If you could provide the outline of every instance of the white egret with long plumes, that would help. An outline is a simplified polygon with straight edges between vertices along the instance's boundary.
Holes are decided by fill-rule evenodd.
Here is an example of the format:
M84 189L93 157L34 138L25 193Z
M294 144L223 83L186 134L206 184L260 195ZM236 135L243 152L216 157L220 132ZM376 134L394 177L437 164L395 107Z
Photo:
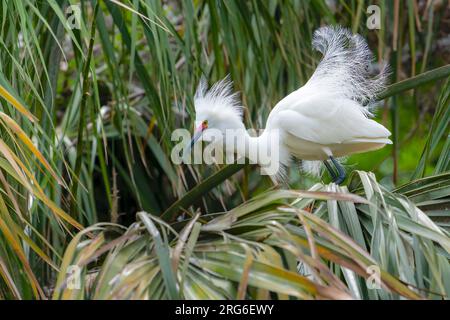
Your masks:
M277 161L279 161L279 169L276 174L277 179L283 178L292 158L323 163L326 167L335 183L340 184L345 180L345 170L337 158L353 154L379 149L387 144L391 144L390 133L384 126L371 119L370 109L378 93L383 89L387 76L386 67L382 67L378 75L372 76L370 70L373 57L366 42L360 35L354 34L344 28L326 26L315 31L313 39L313 47L322 53L323 57L312 76L305 85L279 101L269 114L264 132L257 138L244 133L245 144L260 147L266 144L272 134L277 133L279 141ZM205 130L213 128L225 132L229 129L245 129L242 119L242 107L232 89L230 80L224 79L208 90L205 81L201 81L195 97L196 131L191 146L204 135ZM235 152L257 162L247 151L233 145L229 146Z

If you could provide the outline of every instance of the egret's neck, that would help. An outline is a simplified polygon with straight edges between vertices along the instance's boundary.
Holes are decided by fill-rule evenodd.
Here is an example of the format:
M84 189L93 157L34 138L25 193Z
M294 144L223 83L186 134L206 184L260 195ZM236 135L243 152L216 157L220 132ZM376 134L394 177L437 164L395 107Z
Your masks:
M242 134L237 137L237 141L235 143L234 150L239 158L244 157L250 160L250 162L255 164L261 162L258 155L262 148L266 148L265 139L265 135L264 133L259 136L251 136L245 129Z
M266 130L262 134L256 137L251 135L245 130L241 131L240 134L236 135L234 141L231 135L226 137L227 139L226 147L227 151L227 157L232 156L235 161L236 159L233 154L237 155L238 164L243 158L247 158L251 164L258 164L264 173L272 176L278 173L280 166L280 156L283 152L283 149L280 145L278 131L276 130Z

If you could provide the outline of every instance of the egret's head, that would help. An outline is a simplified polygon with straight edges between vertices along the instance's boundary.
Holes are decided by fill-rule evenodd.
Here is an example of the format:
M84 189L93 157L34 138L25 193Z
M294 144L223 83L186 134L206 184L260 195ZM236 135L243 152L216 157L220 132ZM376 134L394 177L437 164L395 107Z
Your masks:
M209 129L214 129L220 131L224 136L227 129L244 129L242 118L242 107L239 103L236 93L232 93L232 82L227 78L215 83L208 91L206 81L202 78L198 87L194 100L196 117L195 120L195 132L191 144L192 147L198 139L204 139L205 131Z

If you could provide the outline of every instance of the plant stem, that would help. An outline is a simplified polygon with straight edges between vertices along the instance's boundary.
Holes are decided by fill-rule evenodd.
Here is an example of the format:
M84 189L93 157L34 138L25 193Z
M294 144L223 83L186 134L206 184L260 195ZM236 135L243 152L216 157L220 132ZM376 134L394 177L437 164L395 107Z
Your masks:
M88 98L90 97L89 88L89 74L91 58L92 56L94 43L96 26L96 16L98 11L99 3L97 0L94 10L93 19L91 27L90 41L89 43L88 52L82 76L83 76L82 91L82 96L80 104L80 109L78 131L77 141L76 156L75 168L71 186L71 191L72 199L70 207L70 212L73 216L77 208L77 194L79 182L81 168L83 149L83 134L85 127L85 112L87 104Z
M377 98L378 100L382 100L386 98L397 94L420 86L432 81L434 81L450 76L450 64L445 66L444 66L425 72L413 77L404 80L393 84L386 88Z

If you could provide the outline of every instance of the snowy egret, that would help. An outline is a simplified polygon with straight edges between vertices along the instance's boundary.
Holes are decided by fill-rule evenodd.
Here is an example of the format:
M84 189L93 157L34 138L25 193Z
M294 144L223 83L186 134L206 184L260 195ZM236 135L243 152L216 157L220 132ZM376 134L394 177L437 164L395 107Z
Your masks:
M269 114L264 132L259 137L252 137L246 133L242 135L246 144L260 147L266 144L271 135L277 132L279 141L277 160L280 166L275 178L283 179L292 158L310 161L309 169L324 164L335 183L340 184L345 180L345 170L337 159L352 154L375 150L393 142L389 139L390 133L384 126L369 118L371 114L370 109L377 94L383 89L387 76L386 67L382 67L378 75L372 76L369 70L373 57L365 40L359 35L354 35L348 30L341 27L325 26L315 31L312 46L321 53L323 57L312 76L305 85L280 100ZM242 119L242 108L232 92L231 83L228 79L224 79L208 90L205 81L201 81L194 100L196 116L196 132L191 142L191 146L204 135L205 130L213 128L224 132L229 129L245 129ZM249 153L233 145L235 153L240 153L250 159Z

